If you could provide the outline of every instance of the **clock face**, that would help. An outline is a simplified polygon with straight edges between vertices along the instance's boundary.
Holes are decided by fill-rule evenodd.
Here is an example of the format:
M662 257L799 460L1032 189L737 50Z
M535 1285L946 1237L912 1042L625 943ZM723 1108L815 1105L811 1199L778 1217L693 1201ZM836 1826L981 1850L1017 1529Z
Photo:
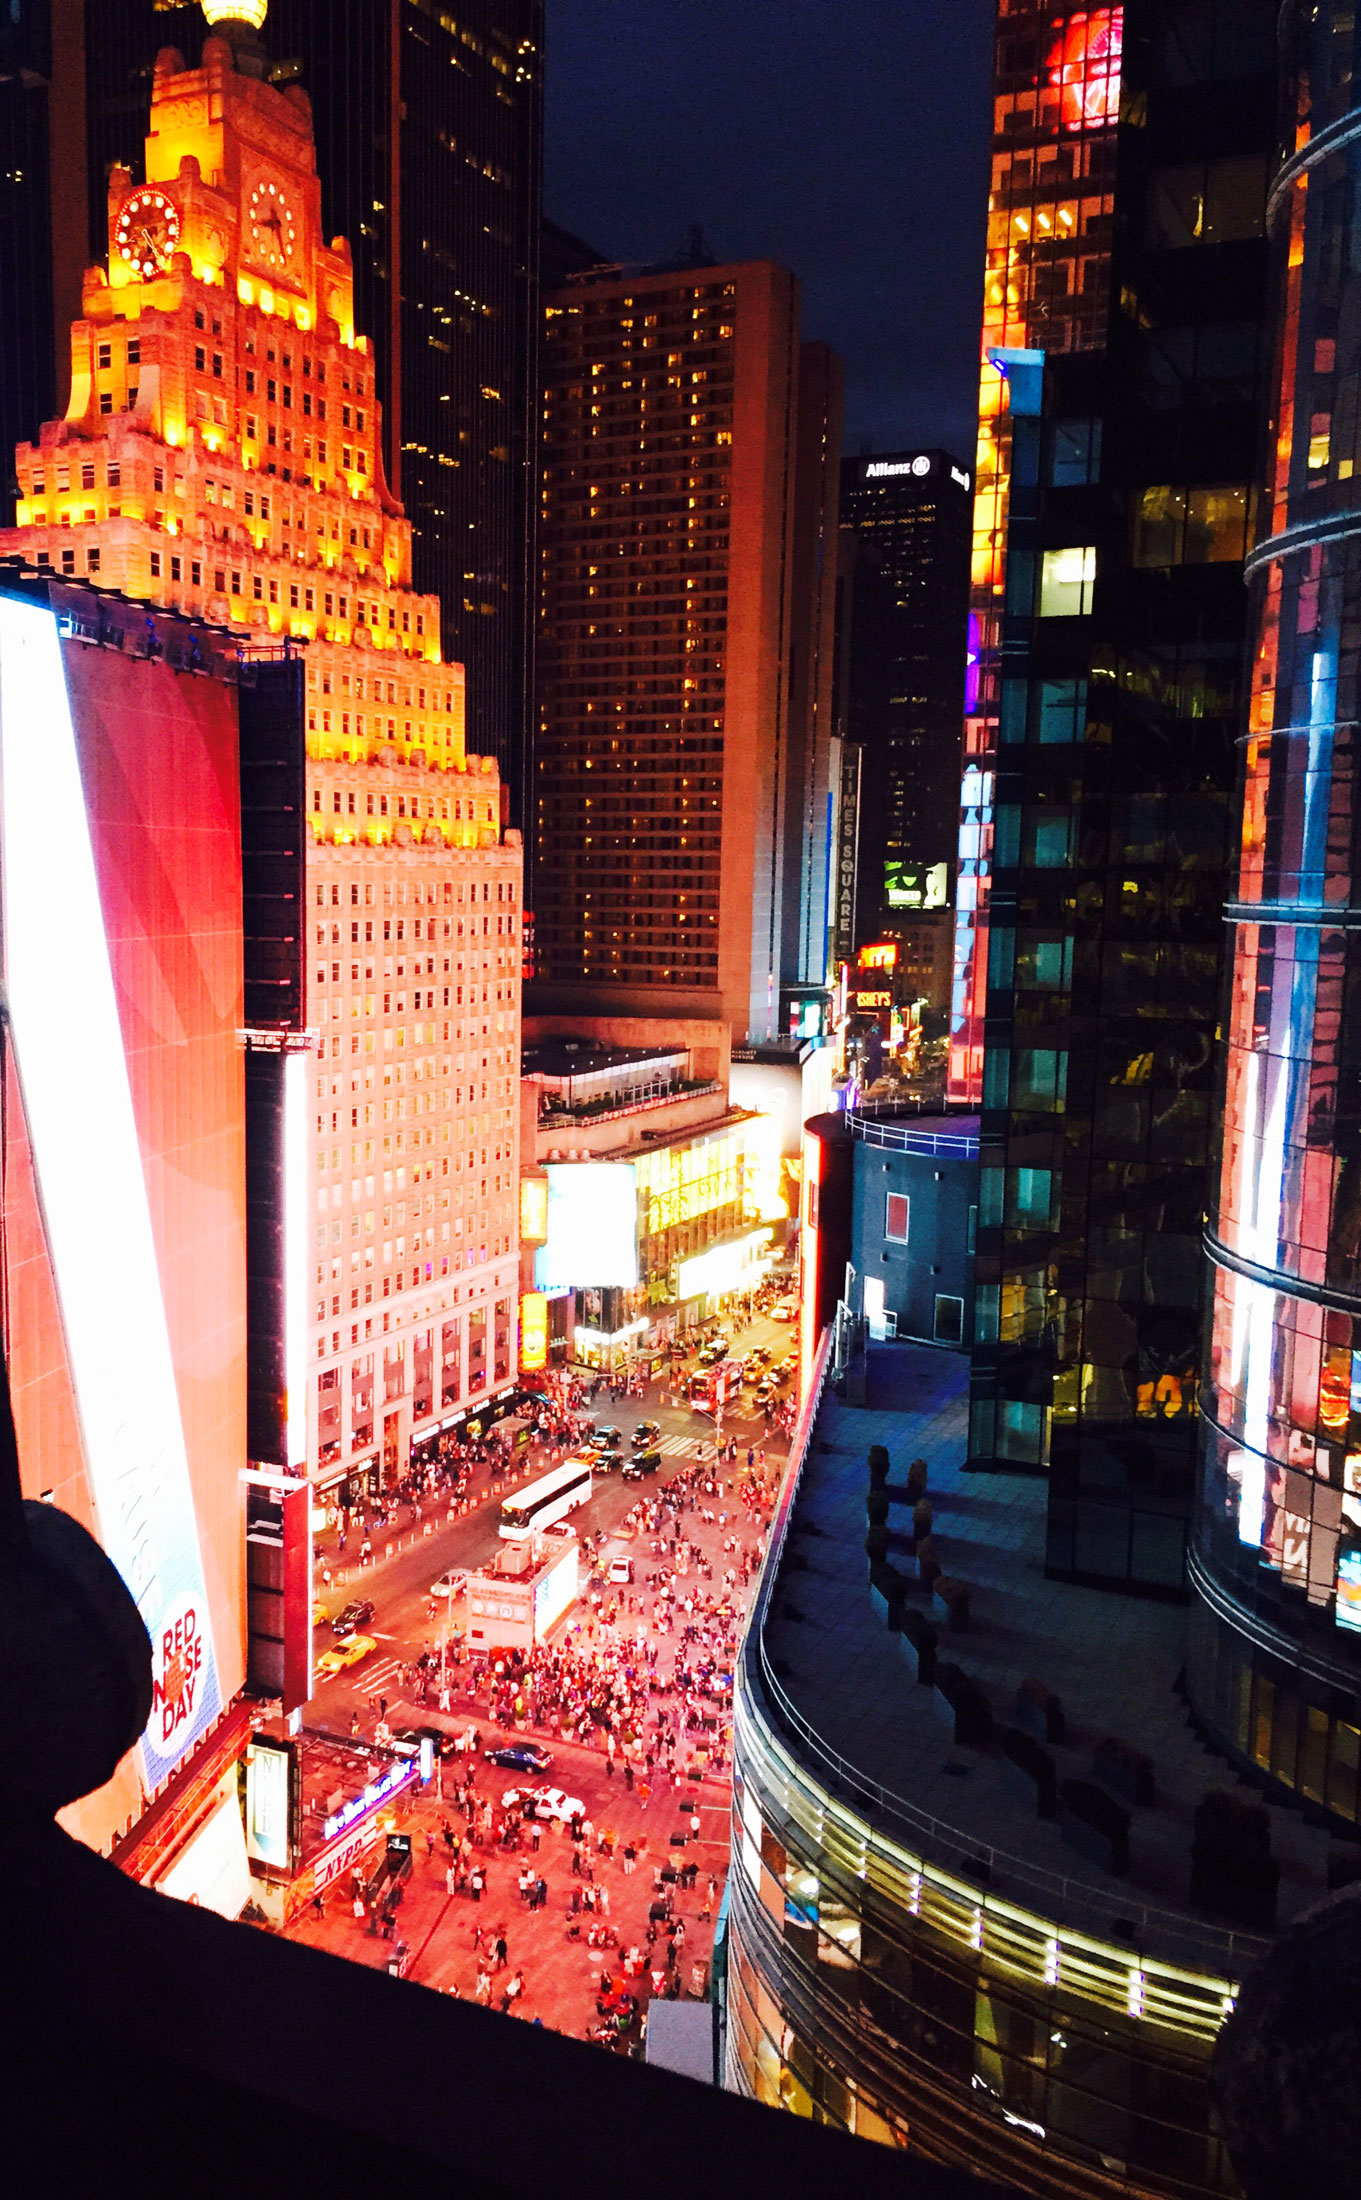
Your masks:
M284 268L293 257L297 239L296 220L287 194L273 180L258 183L251 191L248 215L250 234L256 257L269 267Z
M157 187L145 186L134 190L123 202L115 227L115 247L120 257L145 280L168 270L181 235L181 217L178 207L166 193Z

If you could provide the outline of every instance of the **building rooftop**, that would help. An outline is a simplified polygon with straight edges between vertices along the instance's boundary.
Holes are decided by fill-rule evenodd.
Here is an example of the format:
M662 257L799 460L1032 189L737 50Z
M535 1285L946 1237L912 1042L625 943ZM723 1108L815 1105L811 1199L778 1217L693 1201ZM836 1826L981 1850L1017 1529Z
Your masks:
M932 1114L896 1102L880 1107L872 1103L847 1111L851 1135L867 1143L944 1158L977 1158L979 1150L980 1117L976 1114Z
M776 1036L775 1037L742 1045L733 1044L730 1059L735 1063L752 1063L775 1066L802 1065L815 1050L815 1041L807 1036Z
M1033 1476L966 1473L968 1360L931 1346L871 1345L866 1407L852 1406L826 1390L790 1516L785 1552L770 1592L763 1638L766 1672L801 1734L800 1761L821 1764L866 1816L928 1858L1008 1901L1152 1959L1235 1980L1266 1945L1259 1937L1221 1926L1188 1902L1193 1811L1207 1790L1234 1784L1234 1770L1199 1740L1178 1690L1188 1616L1182 1607L1045 1579L1046 1484ZM955 1637L941 1624L940 1652L980 1682L1000 1723L1012 1723L1016 1684L1032 1676L1059 1694L1066 1712L1067 1742L1052 1749L1060 1778L1090 1777L1094 1744L1112 1734L1146 1753L1155 1763L1156 1802L1132 1811L1129 1877L1116 1879L1061 1841L1057 1820L1040 1820L1000 1750L957 1747L941 1696L917 1679L869 1594L864 1546L868 1447L878 1442L890 1450L890 1487L901 1486L911 1458L925 1457L941 1563L974 1590L968 1630ZM1325 1893L1328 1835L1286 1808L1272 1812L1272 1846L1281 1868L1278 1917L1282 1925ZM908 1601L926 1609L925 1593L914 1585ZM890 1524L903 1525L905 1507L895 1506Z
M573 1084L609 1072L638 1071L644 1068L671 1069L686 1062L689 1051L684 1047L649 1048L608 1045L591 1039L562 1035L552 1035L527 1043L522 1050L522 1075L567 1080Z

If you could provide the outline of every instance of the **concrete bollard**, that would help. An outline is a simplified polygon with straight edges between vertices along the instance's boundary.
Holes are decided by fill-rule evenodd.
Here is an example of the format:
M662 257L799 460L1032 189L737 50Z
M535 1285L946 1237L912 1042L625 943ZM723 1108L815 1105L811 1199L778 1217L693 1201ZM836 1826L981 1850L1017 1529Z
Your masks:
M394 1554L394 1545L390 1540L385 1547L385 1557L390 1559Z
M423 1536L429 1539L433 1531L433 1523L428 1521L424 1524L423 1531Z

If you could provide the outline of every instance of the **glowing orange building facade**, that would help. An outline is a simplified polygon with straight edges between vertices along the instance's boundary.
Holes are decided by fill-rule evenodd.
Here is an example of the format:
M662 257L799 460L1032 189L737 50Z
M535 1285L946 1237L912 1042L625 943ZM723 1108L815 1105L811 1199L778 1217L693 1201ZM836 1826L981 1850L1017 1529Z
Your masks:
M521 872L518 834L502 831L502 791L494 762L465 750L463 668L441 662L438 601L411 590L411 529L384 479L372 356L355 326L349 246L324 234L308 102L299 86L272 87L248 32L237 22L230 38L209 37L197 69L168 49L156 61L143 187L116 169L110 179L108 265L90 269L72 339L72 393L67 415L18 450L19 524L7 541L41 566L239 630L246 644L306 644L308 1093L294 1092L293 1156L306 1171L306 1233L296 1183L290 1274L290 1458L325 1483L399 1471L423 1430L507 1383L515 1368L517 1122Z

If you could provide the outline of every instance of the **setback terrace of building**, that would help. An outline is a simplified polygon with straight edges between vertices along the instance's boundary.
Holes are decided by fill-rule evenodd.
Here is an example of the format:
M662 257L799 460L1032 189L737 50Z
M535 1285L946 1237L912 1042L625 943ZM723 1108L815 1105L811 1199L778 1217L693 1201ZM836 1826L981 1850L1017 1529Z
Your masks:
M764 1620L762 1665L794 1757L871 1824L928 1862L1057 1924L1205 1974L1237 1979L1264 1942L1220 1925L1188 1902L1193 1813L1207 1790L1235 1786L1235 1771L1196 1737L1177 1686L1185 1655L1185 1609L1044 1578L1045 1484L1036 1477L966 1474L968 1360L926 1345L871 1345L865 1406L847 1404L827 1385L815 1424ZM1153 1760L1157 1799L1131 1811L1129 1876L1116 1878L1063 1841L1057 1820L1039 1818L995 1740L983 1749L956 1745L951 1714L935 1687L924 1686L870 1594L865 1546L869 1446L888 1447L891 1488L902 1488L911 1459L927 1460L934 1535L945 1572L972 1588L968 1627L955 1635L939 1617L939 1656L960 1665L985 1690L998 1725L1014 1723L1017 1684L1031 1676L1059 1695L1066 1715L1066 1742L1050 1746L1060 1779L1091 1779L1094 1745L1114 1735ZM1325 1894L1328 1836L1285 1807L1271 1810L1272 1846L1280 1865L1278 1920L1282 1924ZM930 1600L914 1580L907 1603L930 1613ZM890 1526L910 1528L910 1507L893 1505ZM915 1577L914 1561L897 1557L898 1568Z

